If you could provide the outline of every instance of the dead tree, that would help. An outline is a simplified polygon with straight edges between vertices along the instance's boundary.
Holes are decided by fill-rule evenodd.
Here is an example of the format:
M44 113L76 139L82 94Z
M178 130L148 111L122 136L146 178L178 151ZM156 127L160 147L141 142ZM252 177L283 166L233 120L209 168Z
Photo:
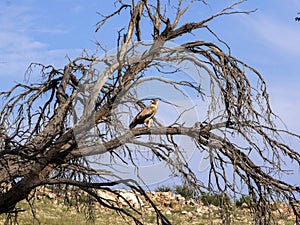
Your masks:
M121 184L145 196L155 209L158 224L171 224L151 201L144 190L134 179L124 179L114 172L92 167L86 157L110 153L113 167L116 160L126 165L129 161L138 168L137 153L140 148L147 149L153 154L149 157L166 162L172 170L183 177L190 185L194 185L200 193L214 193L233 196L240 194L247 194L251 196L251 205L256 224L266 224L273 220L271 203L279 199L289 204L299 223L300 214L298 206L300 187L292 184L284 179L291 171L287 171L286 163L292 162L299 168L300 154L286 141L288 137L299 141L300 136L285 129L278 128L277 118L270 106L265 80L258 71L231 55L229 46L219 38L210 27L210 22L223 16L238 14L247 14L252 11L239 11L234 8L245 1L237 2L206 18L200 18L196 21L187 21L182 19L192 8L204 6L206 1L153 1L142 0L138 1L115 1L116 12L105 16L97 25L97 32L101 32L101 28L112 19L128 11L128 25L117 33L117 45L115 51L107 51L98 42L98 48L103 50L104 56L86 53L72 60L62 69L35 63L31 64L27 73L39 72L43 79L40 83L17 84L9 90L1 93L2 99L0 123L1 132L0 163L0 181L1 185L0 204L0 213L14 213L18 211L17 203L28 198L37 187L46 186L59 187L61 192L66 192L71 189L83 191L90 196L91 203L96 201L105 206L133 219L136 224L143 224L142 219L116 206L113 202L98 195L97 190L105 189L118 196L114 187ZM183 110L171 125L162 124L157 117L152 127L139 127L129 130L128 125L136 111L144 107L139 91L139 87L149 81L170 85L178 94L193 93L193 101L203 104L202 112L208 112L204 120L196 120L190 125L181 119L184 114L188 113L188 109ZM184 154L185 150L175 138L179 136L186 136L192 138L195 150L208 155L209 162L205 179L197 177ZM208 88L204 87L200 80L183 79L184 65L195 68L195 76L208 80ZM151 97L159 98L164 104L178 105L170 99L160 97L156 91ZM230 218L224 204L223 222L230 223ZM211 40L202 40L198 32L205 32L211 36ZM169 45L169 41L174 41L178 45ZM143 213L132 207L138 214Z

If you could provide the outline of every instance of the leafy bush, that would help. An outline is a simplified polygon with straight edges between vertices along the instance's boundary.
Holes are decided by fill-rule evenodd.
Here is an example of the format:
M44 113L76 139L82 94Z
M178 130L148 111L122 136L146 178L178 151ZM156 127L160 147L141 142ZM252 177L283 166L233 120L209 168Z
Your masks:
M154 190L157 192L172 192L172 188L168 186L163 185L158 187Z
M246 195L242 195L242 197L236 201L236 206L238 207L242 207L247 208L251 206L251 197Z
M214 195L207 194L203 194L200 198L201 202L205 205L207 206L209 205L213 205L219 207L226 205L232 204L231 203L230 199L228 195L220 194L212 194Z
M192 187L186 184L182 184L184 185L176 185L174 186L174 190L175 194L179 194L187 199L194 198L196 197L196 192L195 188Z

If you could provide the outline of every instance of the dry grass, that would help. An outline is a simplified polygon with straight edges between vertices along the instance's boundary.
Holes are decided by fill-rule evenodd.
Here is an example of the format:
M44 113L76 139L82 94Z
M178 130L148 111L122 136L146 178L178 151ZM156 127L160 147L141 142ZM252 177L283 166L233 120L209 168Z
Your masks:
M92 224L91 222L87 221L85 213L81 210L77 211L74 207L67 206L62 202L52 203L54 202L46 198L42 200L36 200L36 213L40 224L45 225L74 225L72 224L81 225ZM223 224L219 215L219 211L215 208L208 213L199 211L196 206L185 205L181 210L164 210L164 213L173 225L200 225L209 224L209 220L212 219L214 224ZM134 222L123 217L113 211L99 207L95 207L95 225L102 225L111 224L115 225L134 224ZM39 223L34 220L27 203L23 201L18 206L18 207L27 211L18 214L18 218L19 224L26 225L34 225ZM232 224L237 225L253 224L250 213L246 213L246 210L237 209L232 214ZM154 212L147 210L143 210L145 211L142 217L140 217L144 224L149 225L156 224L156 217ZM284 218L281 218L278 222L278 224L287 225L291 225L295 223ZM4 224L6 215L0 215L0 224Z

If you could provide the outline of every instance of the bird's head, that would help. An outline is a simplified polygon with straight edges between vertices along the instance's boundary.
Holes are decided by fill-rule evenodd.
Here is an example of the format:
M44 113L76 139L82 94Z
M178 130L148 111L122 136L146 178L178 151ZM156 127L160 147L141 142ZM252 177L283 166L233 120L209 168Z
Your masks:
M152 102L151 103L155 105L158 105L158 99L152 99Z

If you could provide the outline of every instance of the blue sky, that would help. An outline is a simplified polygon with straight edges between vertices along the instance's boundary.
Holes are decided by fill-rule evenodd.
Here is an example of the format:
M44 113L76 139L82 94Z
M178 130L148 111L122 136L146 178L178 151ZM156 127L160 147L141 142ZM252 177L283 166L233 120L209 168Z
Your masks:
M40 62L46 64L53 64L58 67L63 65L66 61L66 56L73 57L80 55L83 49L95 49L94 41L99 37L106 48L115 48L115 42L110 39L120 27L117 20L112 26L106 27L100 33L95 34L95 25L101 18L96 12L107 14L111 11L114 1L96 0L83 1L79 0L55 0L51 1L39 0L8 0L0 2L0 76L2 80L0 88L5 89L15 82L23 81L25 70L31 62ZM300 105L300 92L299 88L300 82L300 63L298 63L300 52L299 38L300 34L300 23L295 23L294 18L300 10L300 1L296 0L285 1L281 0L269 0L259 1L249 0L238 7L245 10L258 9L255 13L248 16L244 15L236 15L219 18L211 25L214 29L231 47L232 54L260 71L268 82L268 87L271 97L271 101L274 109L287 123L292 130L300 133L300 122L297 118ZM207 14L216 12L222 7L218 1L206 1L210 4L205 9ZM191 11L190 17L195 18L199 12ZM223 1L223 5L231 3L234 1ZM109 32L110 36L105 34Z
M100 12L106 15L110 13L113 5L113 1L103 0L54 0L50 1L40 0L3 0L0 4L0 90L8 89L14 83L23 81L25 72L30 62L38 62L46 64L53 64L57 67L63 66L67 61L66 55L72 58L80 55L83 49L95 49L94 41L100 37L102 43L107 49L114 48L116 43L112 36L116 39L117 32L124 21L116 20L109 26L104 26L100 33L95 34L96 23L102 18L95 12ZM260 71L266 80L272 106L274 110L286 123L289 128L296 133L300 133L300 122L299 118L300 102L300 65L299 61L300 51L300 23L295 22L294 18L300 10L300 0L269 0L259 1L249 0L243 4L238 6L238 9L245 10L258 9L255 13L248 15L236 15L219 18L210 24L223 40L229 44L233 55ZM203 6L207 15L218 11L224 6L233 2L228 0L221 1L207 0L208 6ZM195 18L203 12L191 11L186 19Z

